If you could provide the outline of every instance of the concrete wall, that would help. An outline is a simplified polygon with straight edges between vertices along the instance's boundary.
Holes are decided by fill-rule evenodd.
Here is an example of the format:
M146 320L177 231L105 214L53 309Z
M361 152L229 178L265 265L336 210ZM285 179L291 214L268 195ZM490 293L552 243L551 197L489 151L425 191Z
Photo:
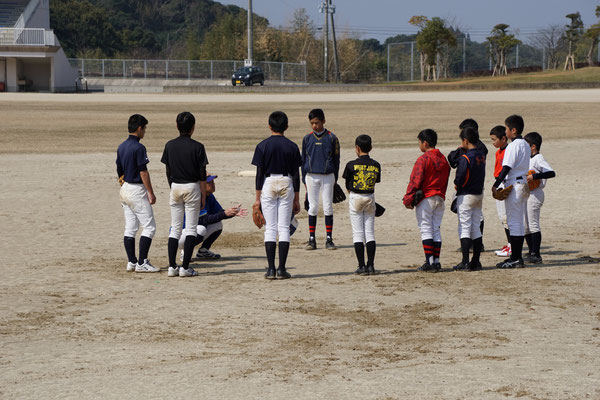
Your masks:
M50 21L49 4L49 0L39 0L39 5L26 23L26 28L37 28L50 29Z
M15 92L18 90L17 83L17 58L6 58L6 90L9 92Z
M52 59L52 87L49 89L53 92L70 92L75 91L75 82L78 77L78 72L77 68L72 67L67 58L62 48L61 47Z
M6 61L4 60L0 60L0 82L5 83L6 83Z

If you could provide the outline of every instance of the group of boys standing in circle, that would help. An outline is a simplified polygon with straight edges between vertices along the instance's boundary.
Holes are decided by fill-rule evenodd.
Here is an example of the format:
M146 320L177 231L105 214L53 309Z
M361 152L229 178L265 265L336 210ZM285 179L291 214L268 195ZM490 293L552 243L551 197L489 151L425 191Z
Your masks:
M261 208L265 221L264 244L267 260L266 279L287 279L291 277L286 267L290 244L291 222L300 210L300 183L304 183L306 190L309 232L306 250L316 250L318 246L315 235L320 199L322 203L326 230L325 249L337 250L333 240L333 196L340 166L340 146L338 138L324 127L325 115L321 109L312 109L308 116L313 131L303 138L301 152L297 145L283 134L289 128L286 113L277 110L269 115L270 136L257 145L251 162L256 168L255 191L255 207ZM436 272L442 269L440 259L442 243L440 228L445 208L445 198L451 167L456 169L455 185L456 193L451 209L458 214L458 232L461 244L462 260L452 269L476 271L482 269L480 255L483 249L483 218L482 209L487 149L480 139L477 123L469 118L459 126L461 146L446 157L437 149L437 133L431 129L422 130L418 136L420 150L424 153L415 162L403 202L406 207L415 210L426 261L418 270L426 272ZM240 205L223 210L214 197L214 176L206 173L208 162L204 146L191 138L195 128L195 118L190 112L182 112L176 118L179 136L166 143L161 160L165 164L170 193L171 223L168 244L168 277L190 277L198 274L190 265L194 248L202 244L196 257L215 259L220 257L209 249L222 231L221 220L248 214ZM510 257L498 264L498 268L523 267L522 249L525 238L529 248L529 263L542 263L540 252L541 236L539 221L546 179L554 177L555 173L540 153L542 137L534 131L522 137L524 122L520 116L512 115L505 120L505 126L495 126L490 133L493 145L497 148L492 192L512 185L513 189L504 201L498 201L497 209L506 231L508 245L496 253ZM136 113L129 118L128 128L130 135L117 149L117 173L122 183L120 196L125 218L124 245L128 259L126 270L138 272L161 272L148 261L148 253L156 228L152 207L156 200L147 168L148 159L145 147L139 142L145 135L148 120ZM356 159L348 162L342 173L349 196L349 210L354 248L358 264L355 274L362 275L375 275L375 184L381 181L381 165L369 156L373 144L369 135L359 135L355 140ZM139 243L139 258L135 253L135 236L141 224L143 228ZM178 248L182 248L181 264L176 263Z

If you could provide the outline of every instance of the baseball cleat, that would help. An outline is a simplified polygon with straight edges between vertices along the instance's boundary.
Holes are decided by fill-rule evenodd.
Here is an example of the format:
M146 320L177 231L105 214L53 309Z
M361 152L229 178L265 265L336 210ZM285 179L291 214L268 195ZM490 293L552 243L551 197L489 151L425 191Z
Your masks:
M135 272L138 273L155 273L160 272L160 268L155 267L151 265L150 261L146 258L141 266L138 262L135 268Z
M175 277L179 276L179 266L174 266L176 267L169 266L168 271L168 277Z
M200 259L217 259L221 258L221 255L204 248L200 248L195 256Z
M523 259L516 260L512 260L510 258L506 260L497 264L496 267L501 269L516 268L523 268L524 264Z
M469 265L468 264L461 261L460 263L454 266L453 265L453 270L456 271L466 271L469 267Z
M276 279L276 272L275 268L268 268L266 274L264 275L265 279L269 279L271 280Z
M428 263L424 263L422 266L417 268L417 271L426 272L430 272L432 270L432 266Z
M468 271L479 271L483 270L482 264L479 262L473 263L475 262L470 262L468 265Z
M357 266L359 267L355 270L354 274L359 275L363 275L365 272L365 266Z
M276 274L276 278L279 279L289 279L291 278L291 274L290 274L286 271L285 267L281 267L277 269Z
M366 270L365 275L376 275L377 273L373 265L367 265L365 269Z
M135 270L136 268L137 263L128 262L126 269L127 272L131 272Z
M542 258L540 255L530 254L527 260L528 263L533 264L538 264L543 262Z
M326 249L329 250L336 250L337 248L332 239L327 239L326 244Z
M438 262L433 264L432 263L430 272L436 273L441 271L441 264Z
M316 240L314 239L310 239L307 243L305 249L308 250L315 250L317 249Z
M511 246L510 244L506 244L501 250L494 251L497 256L504 257L510 257L512 253L511 250Z
M189 268L185 269L182 267L180 267L179 270L179 277L189 277L196 276L199 274L191 267L187 267Z

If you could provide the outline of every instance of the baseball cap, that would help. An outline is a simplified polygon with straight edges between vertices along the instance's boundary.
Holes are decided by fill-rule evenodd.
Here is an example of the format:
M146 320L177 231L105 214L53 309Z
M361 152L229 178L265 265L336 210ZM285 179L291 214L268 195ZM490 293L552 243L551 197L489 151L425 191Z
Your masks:
M211 182L219 176L216 175L208 175L206 179L206 182L209 183Z

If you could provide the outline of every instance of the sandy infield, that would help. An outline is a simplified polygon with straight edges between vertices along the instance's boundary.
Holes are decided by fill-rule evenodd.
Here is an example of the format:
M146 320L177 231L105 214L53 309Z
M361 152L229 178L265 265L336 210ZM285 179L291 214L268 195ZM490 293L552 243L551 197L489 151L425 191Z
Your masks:
M340 249L334 252L324 250L324 220L319 218L317 233L319 249L311 253L302 249L308 235L306 212L301 212L288 263L293 280L271 282L263 279L265 263L262 235L247 217L225 221L225 232L213 248L224 257L216 262L193 261L201 276L189 279L167 278L166 273L144 275L125 272L126 257L122 245L123 220L114 165L116 147L126 136L127 116L138 111L150 120L145 144L149 150L150 172L158 201L154 207L158 230L149 255L155 266L167 267L166 247L169 225L168 188L159 156L166 141L175 136L175 114L188 109L199 118L194 138L206 144L211 172L218 173L216 196L224 207L240 202L250 208L254 198L253 177L238 177L237 172L249 169L253 146L267 135L267 113L280 108L290 116L289 136L298 143L309 128L306 117L314 99L304 95L177 96L0 94L0 204L0 268L0 398L235 398L496 399L501 398L554 399L600 398L600 230L597 203L600 193L592 175L597 171L599 90L584 91L508 92L481 97L483 92L402 94L318 95L327 115L327 126L341 138L343 163L354 157L352 146L357 133L371 133L375 146L372 156L382 164L382 182L376 188L376 200L388 209L376 222L378 276L357 278L346 202L335 206L334 238ZM456 215L447 210L443 222L442 274L422 274L415 271L424 259L414 213L400 204L414 160L420 155L416 142L417 131L430 126L440 133L440 149L446 154L458 145L458 123L468 116L478 120L489 154L485 201L484 272L460 273L448 270L459 261ZM486 133L512 112L524 115L527 131L538 130L544 137L542 152L558 173L548 184L542 215L543 265L505 271L492 268L501 259L492 253L505 242L490 191L494 150Z

